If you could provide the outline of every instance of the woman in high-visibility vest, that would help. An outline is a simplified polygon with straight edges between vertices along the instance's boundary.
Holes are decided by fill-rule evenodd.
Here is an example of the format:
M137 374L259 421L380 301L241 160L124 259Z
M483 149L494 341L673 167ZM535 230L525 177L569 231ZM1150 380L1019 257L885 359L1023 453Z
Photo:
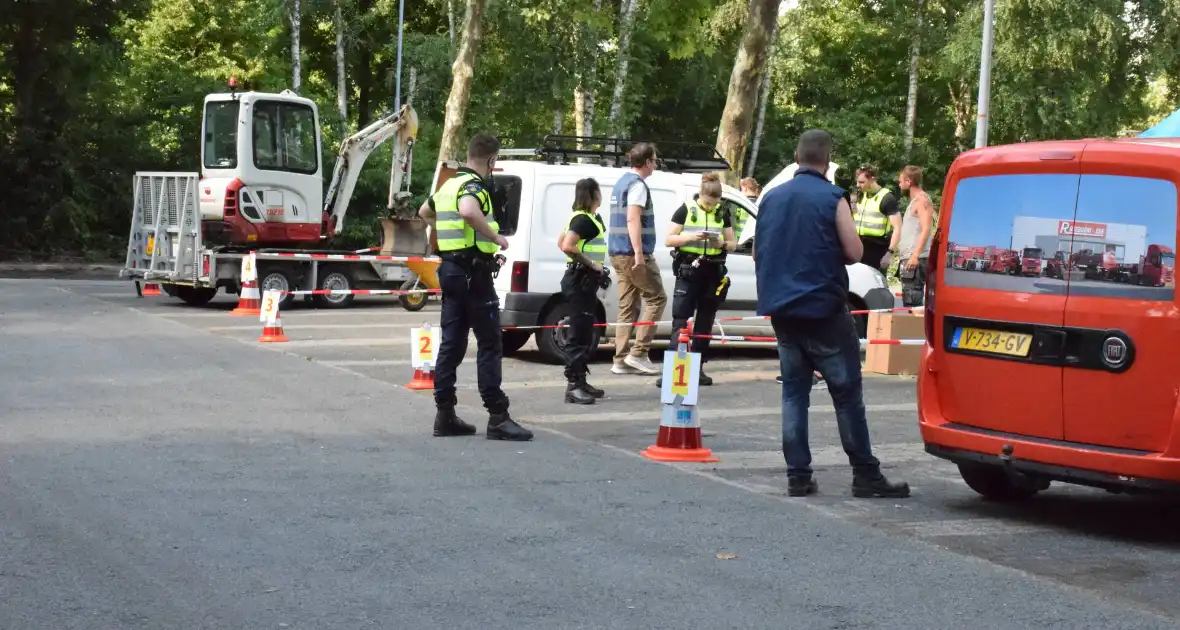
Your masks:
M722 186L718 175L710 173L702 176L699 192L695 199L687 202L674 212L665 245L670 248L675 248L673 268L676 278L672 308L673 329L672 342L674 349L680 329L693 317L693 335L711 335L717 311L727 295L729 281L725 264L726 255L736 249L733 222L728 207L722 205ZM706 362L710 339L695 337L691 344L692 352L700 353L702 362ZM701 368L699 383L703 386L712 385L712 380ZM656 384L662 386L662 378Z
M604 395L604 391L587 383L588 363L593 350L591 346L597 301L597 291L610 285L604 265L607 250L605 225L597 212L602 200L599 184L592 178L585 178L575 183L573 210L565 230L559 239L558 246L567 255L567 266L560 285L564 300L571 308L569 335L565 355L565 375L567 380L566 403L591 404Z

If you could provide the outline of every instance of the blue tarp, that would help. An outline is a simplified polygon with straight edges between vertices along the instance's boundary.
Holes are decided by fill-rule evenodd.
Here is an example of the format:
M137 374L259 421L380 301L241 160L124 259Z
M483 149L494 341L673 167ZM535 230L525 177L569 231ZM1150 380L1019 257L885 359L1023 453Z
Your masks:
M1149 138L1176 138L1180 137L1180 109L1161 121L1160 123L1141 133L1138 137Z

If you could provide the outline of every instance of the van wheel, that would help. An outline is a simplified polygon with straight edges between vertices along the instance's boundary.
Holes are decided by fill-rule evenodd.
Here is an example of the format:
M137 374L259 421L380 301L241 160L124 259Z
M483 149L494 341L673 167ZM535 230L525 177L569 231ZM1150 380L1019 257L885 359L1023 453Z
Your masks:
M962 463L957 466L963 480L970 488L987 499L999 502L1017 502L1031 497L1041 490L1047 489L1049 484L1045 482L1038 483L1032 480L1027 484L1020 483L1008 475L1001 467L994 465Z
M504 330L502 333L502 352L503 356L508 357L513 355L519 351L527 342L532 334L529 330Z
M563 364L567 355L570 330L566 328L545 328L537 331L537 344L542 356L547 362L555 364ZM569 325L572 309L567 302L559 302L543 314L540 324L544 326ZM592 330L591 346L592 351L597 348L601 340L602 332L601 328L596 326Z

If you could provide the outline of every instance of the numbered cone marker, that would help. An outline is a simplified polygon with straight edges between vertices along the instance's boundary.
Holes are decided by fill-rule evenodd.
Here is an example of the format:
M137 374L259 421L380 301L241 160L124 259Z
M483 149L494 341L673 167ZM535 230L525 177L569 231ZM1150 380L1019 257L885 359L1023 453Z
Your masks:
M701 361L701 353L688 352L688 343L691 336L691 327L682 330L676 351L667 351L664 358L661 394L661 418L656 444L640 452L643 456L654 461L708 463L720 461L709 448L704 448L697 407Z
M277 290L268 290L262 300L260 320L264 323L263 331L258 341L264 343L289 341L283 330L279 310L279 303L283 294Z
M261 315L261 299L257 283L257 278L253 251L243 258L241 273L242 282L238 306L229 314L237 316Z
M434 370L440 337L440 330L425 322L422 327L412 329L410 337L411 343L411 363L415 370L413 378L406 386L410 390L434 390Z

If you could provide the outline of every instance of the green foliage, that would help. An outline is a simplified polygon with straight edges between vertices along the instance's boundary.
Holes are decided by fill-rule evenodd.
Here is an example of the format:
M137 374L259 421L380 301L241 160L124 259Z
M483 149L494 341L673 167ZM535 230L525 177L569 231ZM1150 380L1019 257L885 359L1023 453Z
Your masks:
M198 170L201 99L235 76L253 89L278 92L291 85L289 0L139 0L127 2L64 0L53 3L17 1L0 25L0 167L17 185L3 197L0 255L73 255L120 258L126 236L135 170ZM990 136L991 144L1058 138L1115 135L1145 128L1175 109L1180 81L1180 0L1006 0L997 3ZM781 18L778 48L769 66L773 82L754 176L764 183L790 161L796 137L807 127L824 127L836 135L842 185L850 186L858 163L873 162L889 184L902 167L910 52L919 0L804 0ZM574 87L583 85L594 95L594 131L604 133L615 80L621 0L496 0L490 3L473 83L467 133L488 129L501 135L507 146L533 146L560 121L564 133L574 132ZM714 141L748 4L746 0L640 0L623 97L621 126L642 139ZM982 0L924 0L915 140L908 161L927 167L928 187L935 196L955 155L973 145ZM408 98L410 68L418 72L413 102L421 120L411 185L418 203L429 193L451 79L452 45L448 37L447 0L424 0L406 5L402 92ZM349 134L394 108L398 0L343 0ZM302 94L318 103L324 125L324 166L329 173L344 131L337 126L334 0L301 0ZM376 243L387 194L392 147L386 145L371 155L359 180L340 245L357 248ZM462 27L465 0L453 0L456 38Z

